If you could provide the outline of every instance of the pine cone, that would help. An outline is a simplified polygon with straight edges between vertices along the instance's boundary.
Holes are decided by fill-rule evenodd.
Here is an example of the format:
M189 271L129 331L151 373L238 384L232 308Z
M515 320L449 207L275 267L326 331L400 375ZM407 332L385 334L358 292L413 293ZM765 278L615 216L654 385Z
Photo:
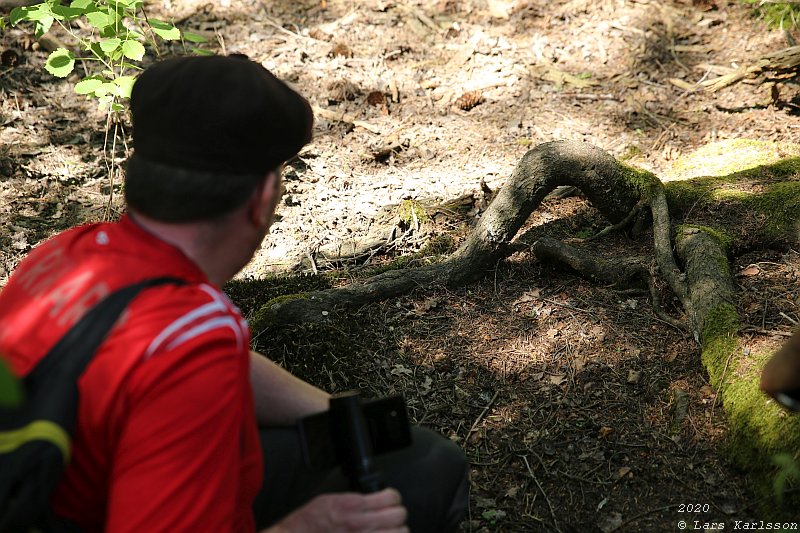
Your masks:
M353 57L353 53L349 46L343 43L337 43L333 48L329 54L329 57L338 57L351 58Z
M458 108L465 111L469 111L470 110L484 101L482 93L479 89L474 91L469 91L463 94L455 101L454 105Z

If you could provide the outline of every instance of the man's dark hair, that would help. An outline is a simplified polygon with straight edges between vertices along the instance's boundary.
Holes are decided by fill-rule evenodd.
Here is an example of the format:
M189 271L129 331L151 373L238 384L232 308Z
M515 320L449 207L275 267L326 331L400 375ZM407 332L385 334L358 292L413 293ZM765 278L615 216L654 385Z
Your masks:
M307 101L260 65L241 56L231 57L214 56L179 58L160 62L147 69L135 83L131 98L134 151L126 166L125 197L129 207L149 217L166 222L187 222L214 219L242 205L265 176L297 153L311 138L313 114Z

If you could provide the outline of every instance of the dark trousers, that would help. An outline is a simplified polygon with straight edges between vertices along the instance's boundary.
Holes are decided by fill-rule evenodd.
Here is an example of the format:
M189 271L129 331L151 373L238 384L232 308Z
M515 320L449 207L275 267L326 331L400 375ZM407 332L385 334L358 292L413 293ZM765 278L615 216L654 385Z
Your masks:
M389 486L398 490L408 511L408 525L412 533L441 533L454 531L466 513L468 502L468 465L462 450L452 442L429 430L412 426L413 444L408 448L376 457L375 464ZM339 468L321 472L312 472L304 465L298 433L293 427L262 428L261 437L265 471L263 487L253 505L258 530L270 526L315 496L326 493L349 491L348 481Z

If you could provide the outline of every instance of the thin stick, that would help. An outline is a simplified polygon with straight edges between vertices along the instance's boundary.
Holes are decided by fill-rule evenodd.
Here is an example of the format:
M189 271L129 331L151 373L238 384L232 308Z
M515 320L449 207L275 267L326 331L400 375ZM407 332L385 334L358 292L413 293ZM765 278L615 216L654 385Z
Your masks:
M788 315L781 311L779 314L784 318L791 322L793 325L797 325L798 323L799 322Z
M300 40L305 40L309 42L318 42L318 40L311 37L304 36L300 34L291 31L285 28L273 20L268 17L264 17L264 22L268 25L276 29L281 32Z
M614 231L619 230L627 226L642 209L645 204L646 206L647 200L643 196L626 216L623 220L613 225L608 226L596 234L587 238L585 242L591 242Z
M548 506L554 526L556 531L561 532L552 505L547 494L543 489L541 485L532 470L527 459L527 456L520 456L523 460L529 473L535 482L540 491L544 497Z
M467 438L476 430L478 425L491 407L494 403L498 396L500 391L498 390L480 414L472 425L470 429L467 434Z
M731 351L726 361L724 369L720 379L720 384L718 388L718 392L715 396L711 408L712 413L716 407L717 400L722 392L723 387L725 378L731 358L734 352L735 351Z
M680 506L682 504L673 504L658 508L649 510L634 516L628 519L621 524L616 530L620 530L622 527L648 515L675 508Z
M350 123L363 128L375 134L381 134L381 129L364 121L356 119L353 115L342 112L337 112L315 106L312 106L313 110L315 114L327 120L333 120Z
M308 249L307 251L306 249L306 255L310 262L313 274L316 275L318 274L318 270L315 259Z

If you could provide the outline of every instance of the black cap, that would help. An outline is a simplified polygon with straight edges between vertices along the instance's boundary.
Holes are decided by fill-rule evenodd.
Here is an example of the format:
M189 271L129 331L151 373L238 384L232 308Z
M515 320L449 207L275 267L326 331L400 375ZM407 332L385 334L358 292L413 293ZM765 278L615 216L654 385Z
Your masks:
M252 175L261 177L295 155L311 138L314 114L306 100L260 65L242 56L200 56L175 58L156 63L141 74L134 85L131 98L133 129L134 158L141 167L153 162L157 167L176 167L184 170L225 175Z

